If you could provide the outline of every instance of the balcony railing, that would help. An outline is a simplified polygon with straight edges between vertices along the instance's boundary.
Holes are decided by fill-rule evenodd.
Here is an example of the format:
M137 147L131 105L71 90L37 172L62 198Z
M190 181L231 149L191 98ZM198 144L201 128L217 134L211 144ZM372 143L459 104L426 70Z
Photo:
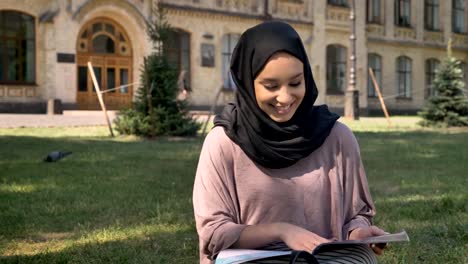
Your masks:
M453 46L464 47L468 47L468 34L460 34L454 33L452 34Z
M226 12L243 14L248 15L264 15L264 0L200 0L196 1L192 0L162 0L164 4L178 6L186 8L198 8L208 10L221 11ZM131 0L136 1L138 0Z
M399 39L400 40L415 40L416 38L416 32L413 28L399 27L395 27L395 33L394 31L395 38Z
M337 25L349 27L350 23L350 18L349 20L350 13L350 9L345 7L341 7L328 5L327 8L326 19L327 17L327 24L333 25Z
M427 42L437 44L443 44L444 42L444 36L442 32L425 31L424 34L424 41Z
M375 37L379 38L384 37L385 32L384 30L384 26L379 24L367 24L366 27L367 33L369 38L370 37Z
M312 13L310 8L309 10L309 4L312 4L312 2L306 1L281 0L280 0L276 0L275 7L272 13L273 17L286 19L297 20L312 22Z

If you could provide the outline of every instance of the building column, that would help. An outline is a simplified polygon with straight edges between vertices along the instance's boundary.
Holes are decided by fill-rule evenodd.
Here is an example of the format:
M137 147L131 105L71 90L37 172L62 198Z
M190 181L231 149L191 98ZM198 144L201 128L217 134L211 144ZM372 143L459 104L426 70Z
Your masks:
M355 1L356 7L355 13L356 17L356 58L357 56L356 65L356 87L359 91L359 109L367 109L368 104L367 99L367 80L368 72L367 68L368 62L367 63L368 56L366 29L366 1Z
M424 35L425 26L424 19L424 15L425 1L423 0L416 0L411 2L411 19L412 19L411 23L412 27L414 27L416 31L416 40L419 41L424 41L423 37Z
M323 11L326 10L327 0L320 0L318 1L313 1L313 19L314 23L312 36L313 40L309 54L312 72L313 72L315 82L319 93L316 101L316 105L326 103L326 35L326 12Z
M385 10L384 14L385 18L384 17L385 34L387 39L393 39L394 37L394 27L395 29L394 22L394 1L383 1L385 5L384 11Z

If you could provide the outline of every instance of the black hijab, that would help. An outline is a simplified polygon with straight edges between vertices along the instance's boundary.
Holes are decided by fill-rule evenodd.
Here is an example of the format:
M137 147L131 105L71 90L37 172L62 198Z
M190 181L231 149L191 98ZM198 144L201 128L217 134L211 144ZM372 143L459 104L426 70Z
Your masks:
M318 106L313 106L318 94L306 53L299 35L291 26L282 22L274 21L260 24L249 29L242 34L234 50L231 61L231 73L237 88L235 103L231 103L226 106L221 114L215 117L214 125L223 127L228 137L241 147L248 157L262 166L269 168L282 168L290 166L311 153L322 145L339 116L329 111L326 105ZM288 53L302 61L304 68L304 75L306 90L304 99L291 119L286 122L275 122L259 108L256 99L254 87L254 80L261 71L271 56L280 51Z

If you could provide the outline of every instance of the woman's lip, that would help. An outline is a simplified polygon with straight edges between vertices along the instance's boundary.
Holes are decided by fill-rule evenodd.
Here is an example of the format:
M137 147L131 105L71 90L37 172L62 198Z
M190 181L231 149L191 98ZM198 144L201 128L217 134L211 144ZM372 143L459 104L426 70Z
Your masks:
M290 104L286 107L282 107L274 106L276 112L281 115L285 115L289 113L290 112L292 108L295 103L296 102L294 102Z

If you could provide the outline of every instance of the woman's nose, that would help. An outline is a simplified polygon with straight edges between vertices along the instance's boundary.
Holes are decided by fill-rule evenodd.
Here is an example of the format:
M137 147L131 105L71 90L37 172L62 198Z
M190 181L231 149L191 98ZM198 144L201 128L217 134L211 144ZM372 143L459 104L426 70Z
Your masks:
M292 95L288 87L282 86L278 91L278 93L276 99L277 102L282 104L286 104L291 102L293 96Z

